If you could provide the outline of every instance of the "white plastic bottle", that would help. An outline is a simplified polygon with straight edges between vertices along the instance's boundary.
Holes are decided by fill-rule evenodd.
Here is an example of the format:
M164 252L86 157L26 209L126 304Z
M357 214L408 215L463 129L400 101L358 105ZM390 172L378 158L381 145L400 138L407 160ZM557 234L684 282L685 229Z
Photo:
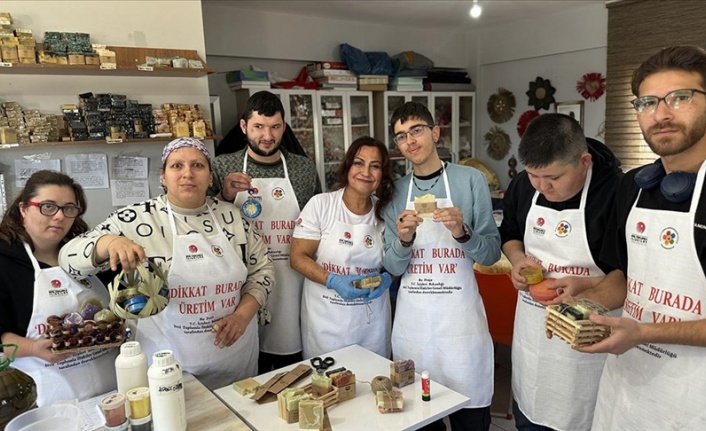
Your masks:
M148 376L152 409L153 431L185 431L187 427L185 401L181 368L175 359L172 350L162 350L154 353L152 363L148 371Z
M120 353L115 360L117 387L118 392L126 396L127 391L139 387L144 387L148 386L147 368L147 358L142 350L139 341L129 341L124 343L120 347ZM125 406L127 417L131 416L129 403L125 402Z

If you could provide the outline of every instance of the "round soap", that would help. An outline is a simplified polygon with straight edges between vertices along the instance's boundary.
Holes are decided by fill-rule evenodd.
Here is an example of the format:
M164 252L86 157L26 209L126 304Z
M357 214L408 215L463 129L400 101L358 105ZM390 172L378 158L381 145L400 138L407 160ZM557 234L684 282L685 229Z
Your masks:
M551 289L547 288L548 281L554 280L554 278L547 278L535 284L531 284L529 287L529 292L531 296L535 301L542 302L547 302L552 300L558 296L556 289Z
M531 267L526 267L520 270L520 275L524 277L526 281L526 283L532 285L541 282L543 279L543 272L541 267L529 266Z

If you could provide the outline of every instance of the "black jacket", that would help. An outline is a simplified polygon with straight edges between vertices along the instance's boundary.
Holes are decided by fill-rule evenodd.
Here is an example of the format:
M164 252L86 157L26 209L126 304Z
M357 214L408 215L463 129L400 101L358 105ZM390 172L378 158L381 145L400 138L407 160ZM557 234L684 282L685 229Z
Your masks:
M589 186L585 212L586 218L587 237L592 256L595 262L606 273L616 268L600 260L600 252L608 220L612 211L616 191L623 173L620 167L620 162L607 146L593 138L586 138L588 150L592 157L593 167L591 182ZM535 189L531 184L527 172L523 170L514 177L507 189L503 203L503 221L500 229L502 245L511 240L518 240L523 242L527 216L533 200ZM541 194L536 203L541 206L548 207L558 211L579 208L582 190L565 202L549 202Z

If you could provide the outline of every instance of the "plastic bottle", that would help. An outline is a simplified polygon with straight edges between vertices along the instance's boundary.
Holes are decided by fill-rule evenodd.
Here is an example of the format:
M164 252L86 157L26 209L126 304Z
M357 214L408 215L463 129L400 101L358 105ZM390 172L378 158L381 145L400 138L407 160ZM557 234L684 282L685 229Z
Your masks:
M422 400L425 401L430 401L431 397L430 392L430 383L429 372L427 371L423 371L421 376L422 396Z
M162 350L154 353L152 363L148 371L148 376L152 409L153 431L185 431L187 427L185 401L181 366L177 363L171 350Z
M125 396L129 390L139 387L144 387L148 386L147 368L147 358L142 350L139 341L129 341L122 344L120 348L120 353L115 360L117 387L118 392ZM126 415L130 417L131 415L129 403L125 402Z

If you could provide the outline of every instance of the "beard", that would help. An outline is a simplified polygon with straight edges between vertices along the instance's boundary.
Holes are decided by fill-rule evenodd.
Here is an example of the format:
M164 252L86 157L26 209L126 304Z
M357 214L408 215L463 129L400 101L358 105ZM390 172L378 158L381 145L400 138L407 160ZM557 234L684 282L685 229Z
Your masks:
M690 127L683 124L669 122L657 124L651 127L646 131L642 131L646 141L653 152L661 157L675 155L683 152L694 146L698 142L706 136L706 112L698 117ZM666 128L667 129L675 129L681 132L682 136L678 137L674 137L654 138L652 134Z
M263 157L267 157L272 155L278 152L281 141L275 142L275 146L271 150L267 151L260 149L258 145L258 142L254 140L247 136L246 135L246 140L249 148L256 154Z

